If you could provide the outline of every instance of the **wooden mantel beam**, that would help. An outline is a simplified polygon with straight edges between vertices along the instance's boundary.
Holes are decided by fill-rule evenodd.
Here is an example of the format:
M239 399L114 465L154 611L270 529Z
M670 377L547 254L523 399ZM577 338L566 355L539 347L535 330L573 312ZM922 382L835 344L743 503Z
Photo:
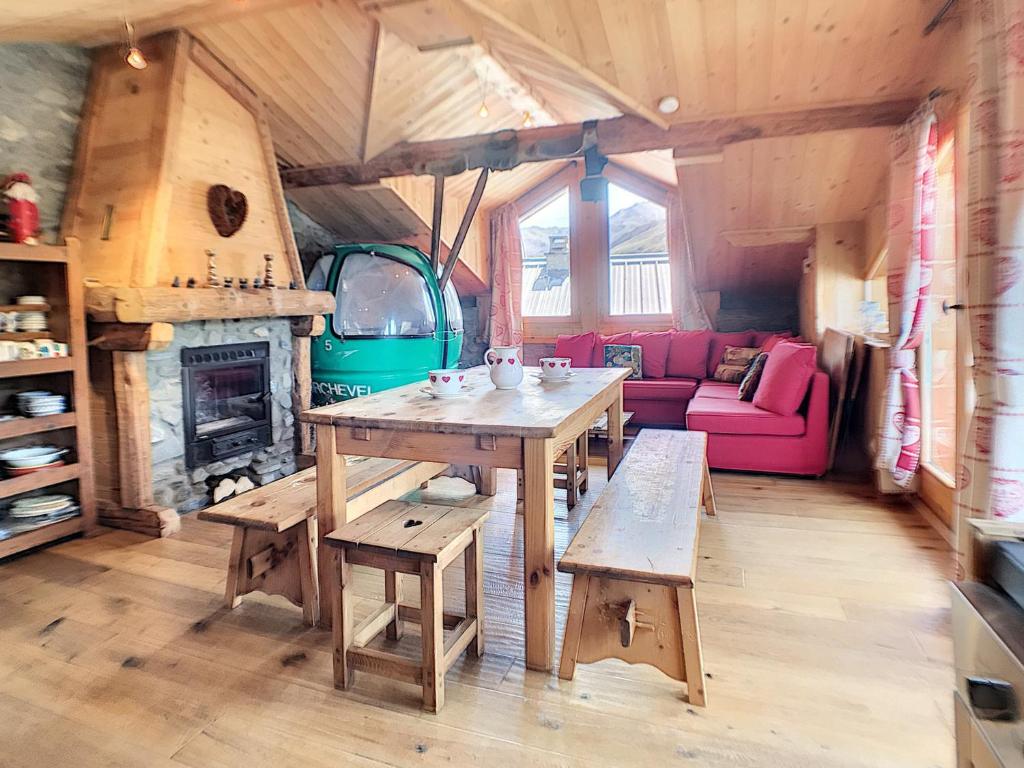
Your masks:
M490 134L449 139L398 144L364 164L327 164L282 170L282 182L286 188L371 183L383 178L410 175L430 175L453 176L472 169L508 170L521 164L571 158L581 154L583 125L577 123L518 130L506 130ZM596 122L597 149L604 156L651 150L720 147L734 143L763 138L790 136L829 131L898 125L904 122L919 104L913 100L897 100L874 103L817 108L797 111L717 118L677 123L664 130L638 117L629 115Z

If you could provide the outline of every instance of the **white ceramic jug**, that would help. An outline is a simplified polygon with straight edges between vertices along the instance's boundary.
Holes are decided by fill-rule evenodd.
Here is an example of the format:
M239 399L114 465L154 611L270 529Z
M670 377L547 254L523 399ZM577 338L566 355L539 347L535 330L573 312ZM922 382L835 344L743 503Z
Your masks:
M484 355L484 364L490 369L490 378L497 389L516 389L522 381L524 373L522 364L519 358L519 349L513 346L489 348Z

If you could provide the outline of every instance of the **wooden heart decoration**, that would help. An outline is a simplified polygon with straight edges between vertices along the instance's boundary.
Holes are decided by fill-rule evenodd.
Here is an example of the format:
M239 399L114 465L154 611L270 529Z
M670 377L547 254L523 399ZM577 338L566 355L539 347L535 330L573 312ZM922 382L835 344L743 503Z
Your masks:
M217 184L210 187L207 194L207 205L210 219L219 235L226 238L230 237L240 230L246 219L248 211L247 197L241 192L222 184Z

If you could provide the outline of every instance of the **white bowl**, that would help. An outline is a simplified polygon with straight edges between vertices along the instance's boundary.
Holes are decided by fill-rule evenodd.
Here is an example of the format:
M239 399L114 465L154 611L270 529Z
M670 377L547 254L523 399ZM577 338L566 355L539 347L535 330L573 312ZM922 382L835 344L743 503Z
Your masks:
M13 449L0 452L0 460L11 467L20 468L33 467L54 462L62 455L68 452L68 449L54 446L39 446Z

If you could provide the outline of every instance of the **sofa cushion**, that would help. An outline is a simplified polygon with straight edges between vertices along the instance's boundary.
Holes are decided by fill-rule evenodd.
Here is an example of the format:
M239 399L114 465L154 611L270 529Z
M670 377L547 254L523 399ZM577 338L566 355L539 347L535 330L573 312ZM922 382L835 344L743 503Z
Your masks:
M638 380L628 380L623 383L623 394L624 400L674 400L683 401L691 399L697 390L699 383L696 379L682 378L666 378L664 379Z
M632 344L642 347L642 372L645 379L657 379L664 378L666 374L669 349L673 331L663 332L633 332L632 337Z
M714 333L711 339L707 364L707 371L714 372L717 367L721 363L726 346L743 347L750 346L753 333L749 331L744 332L726 333Z
M571 358L573 366L581 368L591 367L593 352L597 334L593 331L584 334L568 335L561 335L557 337L553 356Z
M769 436L799 436L805 433L805 419L799 415L783 416L760 408L749 402L732 399L709 397L699 397L690 401L687 410L686 421L688 429L703 431L714 434L758 435Z
M670 377L684 377L702 379L707 375L707 361L712 332L705 330L695 331L674 331L671 336L666 369L666 375Z
M632 332L626 332L607 336L597 334L593 350L591 364L592 367L604 367L604 345L632 345Z
M770 352L759 384L753 400L753 406L785 416L793 415L798 410L806 395L811 378L815 372L817 351L814 346L784 341L776 345Z
M738 399L738 384L710 380L706 380L701 382L694 396L696 398L706 398L727 399L734 400Z

